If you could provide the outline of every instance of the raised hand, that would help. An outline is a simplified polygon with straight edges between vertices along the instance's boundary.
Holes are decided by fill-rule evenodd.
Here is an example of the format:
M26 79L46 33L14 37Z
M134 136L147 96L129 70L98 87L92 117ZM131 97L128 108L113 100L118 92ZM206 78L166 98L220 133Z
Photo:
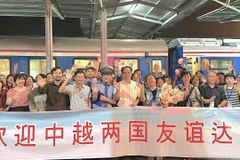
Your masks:
M160 69L160 66L157 64L155 64L154 67L154 71L155 73L159 73Z
M99 88L94 85L92 85L91 88L92 89L94 93L98 93L99 92Z
M8 112L10 108L11 107L8 107L3 110L6 112Z
M166 75L166 70L164 69L162 69L162 76Z
M184 63L181 64L182 68L186 68L186 64Z
M113 86L118 90L120 90L120 84L116 82L116 80L113 81Z
M206 82L207 82L203 77L201 80L204 85Z
M137 106L137 100L133 99L130 97L130 99L132 103L131 102L130 106L133 107Z
M72 79L72 75L71 71L67 71L66 74L66 78L67 80L71 80Z
M233 65L229 65L228 70L229 74L230 72L231 74L234 69L234 66Z
M71 69L71 73L72 73L76 71L78 67L77 65L73 65Z
M12 85L13 88L16 87L16 83L14 82Z
M101 63L102 59L101 61L101 57L98 57L98 63Z
M14 71L16 71L17 73L18 67L18 63L17 63L15 64L14 65Z
M114 60L114 66L115 68L119 68L119 64L117 60Z
M144 84L139 83L136 84L141 90L144 89Z

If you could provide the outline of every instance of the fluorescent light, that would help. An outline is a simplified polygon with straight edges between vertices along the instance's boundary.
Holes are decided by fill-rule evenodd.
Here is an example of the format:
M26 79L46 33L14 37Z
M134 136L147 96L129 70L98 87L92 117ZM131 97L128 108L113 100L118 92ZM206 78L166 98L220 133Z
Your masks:
M162 25L163 26L169 22L177 16L177 13L174 14L174 15L165 21Z
M160 21L155 20L147 18L142 17L135 15L130 15L131 18L133 18L145 21L153 23L161 24L162 26L162 22Z

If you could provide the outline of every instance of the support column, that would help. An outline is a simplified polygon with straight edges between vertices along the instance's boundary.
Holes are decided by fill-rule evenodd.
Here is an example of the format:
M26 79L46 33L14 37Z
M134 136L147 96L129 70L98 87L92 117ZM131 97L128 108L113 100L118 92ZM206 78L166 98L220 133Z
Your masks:
M101 13L101 61L102 59L101 68L102 66L106 66L108 65L108 61L107 56L108 58L108 54L107 47L108 49L107 38L108 38L107 35L107 12L105 8L102 8Z
M52 61L53 63L53 52L52 54L53 50L52 37L52 10L51 6L52 4L51 0L44 0L45 6L45 39L46 55L46 73L50 72L53 66Z

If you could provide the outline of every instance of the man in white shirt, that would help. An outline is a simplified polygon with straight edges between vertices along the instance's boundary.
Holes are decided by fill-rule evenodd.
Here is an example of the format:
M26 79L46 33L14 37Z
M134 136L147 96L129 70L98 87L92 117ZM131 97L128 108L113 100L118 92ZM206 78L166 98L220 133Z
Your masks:
M135 82L131 80L132 70L132 68L128 66L126 66L121 69L122 75L122 81L119 82L120 86L120 95L118 103L118 107L131 107L136 106L139 102L140 101L145 101L144 88L145 87L141 84L138 84Z

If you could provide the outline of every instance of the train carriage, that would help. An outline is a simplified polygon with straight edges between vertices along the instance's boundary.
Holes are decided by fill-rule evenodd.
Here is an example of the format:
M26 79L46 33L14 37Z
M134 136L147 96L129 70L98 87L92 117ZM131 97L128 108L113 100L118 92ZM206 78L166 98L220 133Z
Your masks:
M229 45L229 43L224 43L224 40L220 40L216 39L212 38L214 39L178 39L172 40L169 44L169 58L170 64L174 64L170 67L170 74L174 76L175 69L179 67L178 60L180 58L184 58L188 68L190 70L191 70L194 75L197 70L202 70L205 72L205 76L207 71L203 69L202 65L202 61L206 59L210 61L210 65L209 69L214 71L219 72L227 73L229 65L233 65L234 69L233 74L236 74L240 72L240 48L237 44L233 45Z
M113 66L114 60L118 60L123 61L122 65L130 65L134 70L138 68L143 71L143 77L152 71L154 65L159 64L161 69L165 68L168 74L168 48L166 42L162 40L108 40L108 65ZM0 72L7 75L12 71L14 64L19 63L19 72L23 72L29 75L35 76L39 73L46 73L46 62L45 58L46 54L45 49L45 38L0 38ZM88 63L92 63L94 66L101 54L101 40L94 40L75 38L53 38L53 66L61 66L64 70L70 68L73 64L77 64L80 68L84 68Z

